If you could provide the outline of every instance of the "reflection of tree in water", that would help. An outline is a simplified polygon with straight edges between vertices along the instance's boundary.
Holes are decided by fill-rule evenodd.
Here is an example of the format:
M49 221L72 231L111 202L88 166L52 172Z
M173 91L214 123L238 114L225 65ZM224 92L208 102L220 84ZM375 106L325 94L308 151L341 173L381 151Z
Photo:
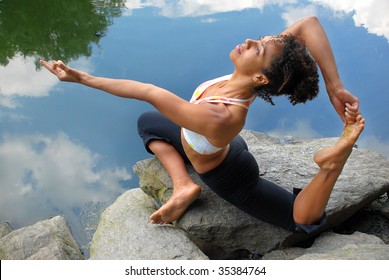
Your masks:
M46 0L0 0L0 65L4 65L8 64L9 59L13 58L17 53L27 56L41 57L47 59L60 59L65 62L76 59L81 56L90 56L92 43L97 43L107 30L108 26L112 24L114 17L120 16L125 0L62 0L58 1Z

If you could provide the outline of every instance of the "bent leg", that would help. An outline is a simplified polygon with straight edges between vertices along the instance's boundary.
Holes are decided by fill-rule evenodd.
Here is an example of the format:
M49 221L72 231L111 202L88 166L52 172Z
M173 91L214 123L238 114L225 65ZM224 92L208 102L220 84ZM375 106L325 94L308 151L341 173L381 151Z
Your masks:
M197 199L202 189L192 181L187 172L185 163L189 162L182 147L180 134L182 129L157 111L147 112L141 115L138 120L138 130L139 134L143 140L147 150L158 158L172 179L173 185L173 195L164 205L151 215L150 219L152 223L162 224L171 222L177 220L191 204Z
M333 146L325 148L317 152L314 157L314 161L319 165L320 169L309 184L299 193L294 202L293 215L294 219L297 224L313 224L323 215L334 186L351 152L353 147L364 127L365 120L359 115L356 119L355 123L346 125L341 136L336 144Z
M149 217L152 223L162 224L174 221L181 217L185 211L199 196L201 192L201 187L194 183L187 172L185 163L181 156L172 145L161 140L155 140L148 144L149 149L154 153L161 162L172 179L173 185L173 196L160 208Z

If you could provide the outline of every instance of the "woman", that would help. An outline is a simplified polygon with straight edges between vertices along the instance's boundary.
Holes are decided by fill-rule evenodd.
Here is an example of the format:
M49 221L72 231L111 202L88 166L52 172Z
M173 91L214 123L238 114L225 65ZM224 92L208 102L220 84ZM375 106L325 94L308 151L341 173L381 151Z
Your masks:
M160 112L147 112L138 119L138 129L148 151L157 156L171 177L174 188L172 197L150 217L152 223L163 224L177 220L199 196L201 191L200 187L191 180L186 170L185 163L190 162L203 181L220 196L254 217L292 231L303 231L310 233L324 223L326 206L335 183L357 139L364 127L364 121L358 111L359 106L358 99L345 90L339 77L331 48L325 33L316 17L308 17L297 22L288 28L278 36L267 36L258 40L247 40L230 52L230 58L235 67L233 74L204 83L197 88L190 102L186 101L166 90L153 85L129 80L119 80L95 77L67 66L60 61L55 61L51 64L42 60L41 64L63 81L76 82L105 91L116 96L141 100L151 104ZM247 150L247 146L238 134L243 128L249 106L257 95L272 104L272 96L287 95L292 104L304 102L315 97L318 91L318 77L316 65L305 49L307 48L322 72L329 98L345 125L342 135L336 145L319 151L314 158L320 169L310 183L300 192L291 193L259 176L258 166L254 158Z

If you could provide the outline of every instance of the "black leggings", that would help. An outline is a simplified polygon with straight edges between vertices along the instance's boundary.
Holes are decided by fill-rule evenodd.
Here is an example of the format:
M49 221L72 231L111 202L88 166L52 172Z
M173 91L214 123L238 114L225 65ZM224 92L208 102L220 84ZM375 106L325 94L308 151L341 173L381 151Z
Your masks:
M293 206L295 198L299 191L298 189L294 189L293 193L289 192L281 187L265 179L260 177L258 165L252 154L248 151L248 147L242 137L236 136L230 144L229 151L224 161L218 166L210 171L202 174L198 174L202 181L218 195L229 202L250 215L256 218L291 231L296 231L310 233L314 231L325 222L325 213L315 225L300 225L295 223L293 217ZM152 154L152 152L148 147L149 142L157 139L166 141L175 147L186 163L190 163L182 147L180 130L181 128L158 112L153 111L142 114L138 120L138 132L144 143L147 150Z

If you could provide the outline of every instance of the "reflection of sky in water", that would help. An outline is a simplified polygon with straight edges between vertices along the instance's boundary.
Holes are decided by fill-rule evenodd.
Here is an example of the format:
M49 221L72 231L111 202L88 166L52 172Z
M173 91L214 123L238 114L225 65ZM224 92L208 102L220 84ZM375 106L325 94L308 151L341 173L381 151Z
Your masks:
M122 16L116 18L98 45L92 45L92 55L71 61L70 65L101 76L127 78L154 83L189 99L194 88L202 81L229 73L233 70L228 57L231 50L245 39L268 34L277 34L290 23L306 15L317 15L326 30L334 51L341 77L346 87L360 98L362 111L368 124L359 141L360 146L383 153L389 158L389 119L386 107L389 103L388 61L389 47L389 1L344 1L322 0L300 1L289 0L259 1L145 1L127 0ZM71 84L61 84L46 71L36 70L36 58L18 53L4 66L0 66L0 221L10 221L16 228L56 214L63 214L69 221L78 239L83 240L79 212L87 203L112 200L128 188L137 186L137 178L133 178L131 168L135 162L150 157L144 150L136 132L136 119L143 111L153 109L148 104L112 97L91 89ZM321 94L317 99L305 105L292 106L284 99L278 98L274 107L259 100L253 104L245 128L272 133L277 136L326 137L337 136L343 127L328 100L322 81Z

